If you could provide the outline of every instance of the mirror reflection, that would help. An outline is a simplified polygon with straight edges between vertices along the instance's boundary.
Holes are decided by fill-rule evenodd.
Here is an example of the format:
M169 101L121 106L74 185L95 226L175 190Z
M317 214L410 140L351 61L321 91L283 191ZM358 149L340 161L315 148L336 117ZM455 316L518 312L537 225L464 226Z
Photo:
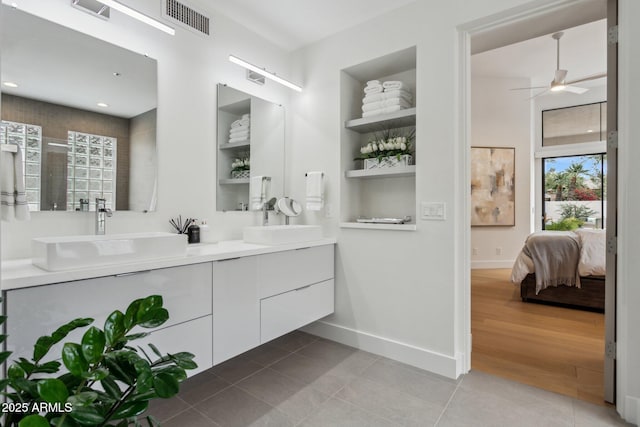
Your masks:
M0 143L18 144L22 148L27 198L31 211L68 210L74 211L95 210L95 198L105 198L111 210L155 211L157 170L156 155L157 65L155 60L26 13L3 4L1 27L2 122L0 126Z
M265 195L267 200L273 197L281 197L284 192L284 142L285 138L284 117L284 109L281 105L273 103L227 86L220 83L218 87L217 131L217 211L240 211L250 209L250 182L252 177L270 177Z

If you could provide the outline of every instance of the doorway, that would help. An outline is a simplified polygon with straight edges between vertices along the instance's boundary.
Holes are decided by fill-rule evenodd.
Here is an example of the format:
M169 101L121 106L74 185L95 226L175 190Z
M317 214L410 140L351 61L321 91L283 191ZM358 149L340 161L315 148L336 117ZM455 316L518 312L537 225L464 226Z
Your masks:
M615 291L615 268L607 268L607 321L602 320L599 322L600 331L596 331L595 340L599 337L599 347L595 351L600 354L601 359L594 362L603 366L602 371L602 378L601 382L604 388L603 395L604 400L611 402L615 402L613 378L615 378L615 372L612 358L609 359L604 357L606 353L610 353L608 345L605 353L605 346L604 332L606 323L607 337L606 342L614 342L615 325L613 322L615 310L615 293L611 294L611 290ZM510 17L503 16L495 19L493 22L486 21L481 23L476 23L464 29L466 35L470 35L470 40L463 41L463 44L466 49L466 54L472 53L472 48L474 44L476 36L480 37L482 43L489 39L496 39L495 34L491 35L490 33L503 33L511 27L511 31L517 24L519 35L527 32L522 30L523 26L523 16L519 16L510 21ZM533 27L537 27L538 32L543 31L543 34L547 34L568 28L577 23L573 22L568 24L561 22L557 22L549 23L554 20L546 20L545 16L566 14L567 10L571 8L571 2L559 1L550 6L543 7L530 13L526 18L530 23L537 22ZM615 221L616 216L615 207L615 194L611 195L612 181L615 181L615 165L611 167L611 157L612 153L605 149L608 158L607 179L608 183L607 190L609 201L609 205L607 211L608 222L607 227L607 234L611 233L615 233ZM497 268L492 269L486 269L477 275L475 271L471 274L471 281L482 282L492 281L495 282L502 280L504 286L508 286L508 282L509 278L505 271L499 272ZM542 175L541 159L535 162L531 161L532 165L531 169L528 174L525 170L525 176L520 175L520 179L530 179L532 183L529 200L525 197L520 201L526 204L531 200L531 202L540 205L539 199L534 199L539 192L539 187L537 194L534 184L536 175L535 168L539 168L538 177ZM539 321L543 321L544 315L551 311L550 307L526 308L526 313L531 314ZM502 325L508 329L513 329L508 319L499 320L494 317L484 323L487 324L493 323ZM462 132L466 132L465 138L468 142L465 150L467 150L467 160L469 147L475 145L472 138L473 133L469 127ZM530 215L529 231L539 229L540 222L534 214ZM598 324L597 320L589 319L589 315L593 315L593 313L577 314L577 316L588 324ZM476 253L476 249L470 238L467 242L468 254ZM503 350L500 346L505 343L497 342L493 342L491 346L499 352ZM473 287L471 287L468 304L471 313L472 301L474 297ZM475 353L471 353L471 360L468 364L470 368L476 366ZM508 272L509 266L501 265L499 261L505 261L499 259L494 263L496 267L500 267ZM611 262L615 266L615 258L609 255L607 257L607 267L610 267ZM482 310L495 316L495 308L484 307ZM470 112L465 109L466 122L468 127L471 122ZM521 342L522 336L518 337L516 332L512 330L510 331L515 341ZM473 314L469 315L469 331L473 331ZM495 248L494 255L499 255L504 251L503 247L499 246ZM607 11L605 0L600 2L605 16ZM609 131L615 129L615 118L609 121L611 125ZM475 350L478 343L477 337L473 335L473 345ZM615 75L615 69L610 66L608 71L611 75ZM540 23L541 18L547 27L542 31ZM516 243L522 248L524 239ZM542 314L531 313L531 312L540 309ZM548 342L548 339L543 338L539 338L541 342ZM507 288L513 293L515 289L511 284L511 288ZM466 200L466 206L470 206L469 200ZM473 267L473 262L470 261L468 265ZM609 98L610 103L611 101L610 95L604 98ZM567 368L577 371L577 368ZM557 315L550 315L551 319ZM571 322L575 322L575 320L567 319ZM562 8L562 13L557 12ZM613 274L613 280L609 277ZM538 226L533 225L536 221ZM467 178L469 175L469 171L467 171ZM536 182L540 185L540 180ZM466 224L471 224L468 220ZM608 85L611 86L611 80ZM613 206L613 212L610 210ZM518 294L514 300L517 300ZM509 42L513 42L512 38ZM590 340L595 339L591 337Z

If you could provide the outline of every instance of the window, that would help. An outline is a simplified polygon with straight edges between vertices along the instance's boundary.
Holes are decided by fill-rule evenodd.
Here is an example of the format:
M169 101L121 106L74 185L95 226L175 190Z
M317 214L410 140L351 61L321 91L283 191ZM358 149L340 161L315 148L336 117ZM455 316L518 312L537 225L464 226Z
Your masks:
M591 142L606 140L606 102L599 103L589 104L542 111L542 122L543 126L542 139L542 147Z
M552 230L565 230L579 227L592 228L603 228L605 223L606 203L606 153L546 158L542 158L543 178L543 229Z

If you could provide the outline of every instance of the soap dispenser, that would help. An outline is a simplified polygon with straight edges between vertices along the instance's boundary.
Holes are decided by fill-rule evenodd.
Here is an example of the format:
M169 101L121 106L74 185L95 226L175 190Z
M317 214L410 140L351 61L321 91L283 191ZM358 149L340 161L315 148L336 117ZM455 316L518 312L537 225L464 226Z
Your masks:
M197 224L195 219L193 219L191 224L188 228L187 232L188 236L188 242L189 244L196 243L200 243L200 228Z

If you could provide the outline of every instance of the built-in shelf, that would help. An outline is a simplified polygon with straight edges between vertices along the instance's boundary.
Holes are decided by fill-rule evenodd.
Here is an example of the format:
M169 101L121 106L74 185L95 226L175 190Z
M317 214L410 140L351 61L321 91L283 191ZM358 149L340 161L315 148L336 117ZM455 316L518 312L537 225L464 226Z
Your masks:
M242 141L230 143L224 143L219 146L219 150L224 150L240 148L245 147L250 147L250 142L251 141L247 140L246 141Z
M339 224L341 228L364 229L388 230L405 231L416 231L417 229L416 224L381 224L369 223L347 222L343 222Z
M345 121L345 128L361 133L366 133L378 131L392 127L397 128L409 126L415 126L416 120L416 107L406 109L391 113L379 115L371 117L361 118Z
M221 184L249 184L250 180L249 178L241 178L239 179L220 179L219 182Z
M348 178L369 178L392 177L399 177L414 176L416 172L416 166L414 165L409 166L378 169L365 169L351 170L345 171L345 176Z

